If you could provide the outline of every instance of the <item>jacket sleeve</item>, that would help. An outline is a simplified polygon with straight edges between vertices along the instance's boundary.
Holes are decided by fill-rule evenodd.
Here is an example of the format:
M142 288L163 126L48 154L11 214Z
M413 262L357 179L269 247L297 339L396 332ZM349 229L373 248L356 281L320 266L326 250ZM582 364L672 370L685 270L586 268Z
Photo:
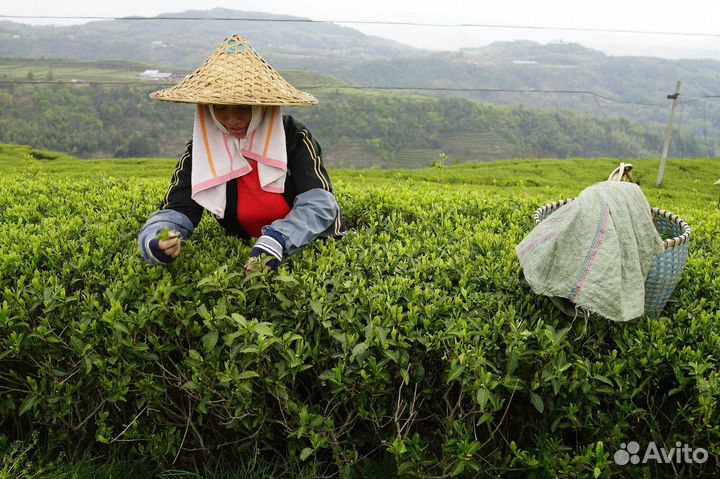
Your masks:
M204 208L193 200L191 196L192 188L191 184L192 170L192 141L187 143L186 150L176 167L172 177L171 183L164 197L161 205L161 209L170 209L184 214L192 223L195 228L201 221Z
M322 159L321 147L314 139L308 130L303 125L294 132L295 137L289 142L291 147L288 151L288 166L290 170L291 179L298 195L312 189L321 189L332 193L333 189L327 172L323 164Z
M183 213L168 209L153 212L138 234L138 245L141 252L146 261L152 265L165 263L153 255L150 243L155 236L166 227L179 233L180 238L184 240L190 237L195 227L188 218Z
M162 264L152 253L149 243L162 230L166 227L179 233L182 240L186 240L190 237L202 218L203 208L191 199L191 161L192 143L189 142L185 153L176 166L170 185L159 210L152 213L138 234L138 246L145 260L150 264Z
M315 188L299 194L295 199L293 207L286 217L275 221L262 229L263 236L273 231L281 234L284 240L283 253L289 255L298 251L321 235L334 227L340 209L333 194L323 189Z
M268 234L268 228L271 236L278 233L282 236L283 255L288 255L298 251L321 235L329 236L338 225L339 209L328 174L322 162L320 146L305 127L301 125L290 133L295 136L288 141L288 163L290 171L290 178L297 193L291 210L285 218L277 220L263 228L263 235Z

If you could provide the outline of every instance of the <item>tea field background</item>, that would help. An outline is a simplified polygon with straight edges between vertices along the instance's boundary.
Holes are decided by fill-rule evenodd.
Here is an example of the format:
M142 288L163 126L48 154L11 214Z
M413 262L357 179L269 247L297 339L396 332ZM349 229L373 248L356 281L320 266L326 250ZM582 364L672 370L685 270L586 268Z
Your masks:
M719 164L715 159L671 160L666 168L664 187L656 189L657 160L634 160L635 172L651 204L680 215L693 229L687 267L664 313L621 324L561 316L547 299L534 295L519 277L514 248L533 228L532 212L546 202L577 196L582 189L604 179L618 165L615 160L522 160L409 170L330 171L337 197L350 230L344 240L319 242L287 260L278 274L241 274L252 244L227 236L208 215L170 267L148 267L137 250L137 232L165 194L176 160L83 160L6 144L0 150L0 444L6 457L0 477L92 477L71 464L88 457L139 462L157 478L194 470L195 477L232 477L207 467L219 457L254 458L296 477L501 477L712 477L720 454L720 422L718 418L720 338L720 211L717 207ZM624 442L673 444L677 441L708 450L705 464L617 465L612 456ZM260 466L240 477L265 477Z

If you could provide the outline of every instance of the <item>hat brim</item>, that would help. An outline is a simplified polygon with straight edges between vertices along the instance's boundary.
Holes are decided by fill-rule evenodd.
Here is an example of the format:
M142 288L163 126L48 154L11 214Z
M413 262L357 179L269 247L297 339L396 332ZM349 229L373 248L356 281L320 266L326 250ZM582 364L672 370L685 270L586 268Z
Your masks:
M151 93L150 98L154 100L167 102L210 105L214 104L223 105L253 105L276 106L309 106L318 104L318 100L312 95L302 92L304 98L288 100L266 99L262 99L243 97L230 98L216 95L201 95L197 94L191 95L184 95L174 91L170 88Z
M197 70L174 86L151 93L150 98L154 100L181 103L237 105L301 106L318 104L318 100L311 94L300 91L291 85L275 70L238 34L226 39L216 50Z

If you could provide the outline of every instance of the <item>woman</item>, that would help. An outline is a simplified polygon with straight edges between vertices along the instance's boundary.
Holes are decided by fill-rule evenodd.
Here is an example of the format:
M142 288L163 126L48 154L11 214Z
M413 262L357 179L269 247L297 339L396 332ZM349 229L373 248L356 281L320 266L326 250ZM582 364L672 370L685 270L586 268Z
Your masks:
M245 267L246 272L270 268L276 269L285 256L293 254L317 238L341 237L345 231L329 177L322 163L320 146L302 124L290 116L281 114L280 106L317 104L312 95L296 90L262 59L242 37L236 35L227 39L199 69L176 86L150 94L156 100L197 104L192 141L177 166L160 210L153 213L140 231L138 241L141 252L149 264L170 264L181 252L181 240L188 239L201 220L203 210L209 210L230 234L244 238L257 238ZM167 228L175 234L169 239L160 239L157 234Z

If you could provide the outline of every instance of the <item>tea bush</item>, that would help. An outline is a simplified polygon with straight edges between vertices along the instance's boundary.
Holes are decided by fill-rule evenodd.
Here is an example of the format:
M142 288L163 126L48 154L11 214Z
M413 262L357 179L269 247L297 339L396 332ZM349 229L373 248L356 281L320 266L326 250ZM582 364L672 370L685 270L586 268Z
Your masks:
M410 477L638 477L712 474L720 451L720 423L718 419L720 336L719 215L702 173L714 166L710 160L696 160L668 169L701 180L647 192L651 202L680 214L693 227L690 260L665 313L622 324L561 316L546 298L534 296L520 279L513 248L532 228L532 211L543 203L576 194L588 184L576 179L551 186L538 176L517 174L528 166L521 162L416 172L338 172L334 178L340 204L351 230L343 240L318 242L287 261L278 274L256 273L246 278L242 268L252 245L226 235L210 216L206 216L176 262L168 267L148 267L137 250L136 233L165 192L167 180L122 177L120 162L113 162L115 174L58 175L37 167L3 175L0 193L0 425L11 440L36 432L69 451L90 445L100 451L122 446L158 465L248 449L292 462L315 461L347 477L355 464L384 450L395 457L399 472ZM703 464L617 465L612 454L629 441L673 447L676 441L707 449L710 459ZM606 177L608 161L557 162L569 175ZM516 164L513 176L498 171Z

